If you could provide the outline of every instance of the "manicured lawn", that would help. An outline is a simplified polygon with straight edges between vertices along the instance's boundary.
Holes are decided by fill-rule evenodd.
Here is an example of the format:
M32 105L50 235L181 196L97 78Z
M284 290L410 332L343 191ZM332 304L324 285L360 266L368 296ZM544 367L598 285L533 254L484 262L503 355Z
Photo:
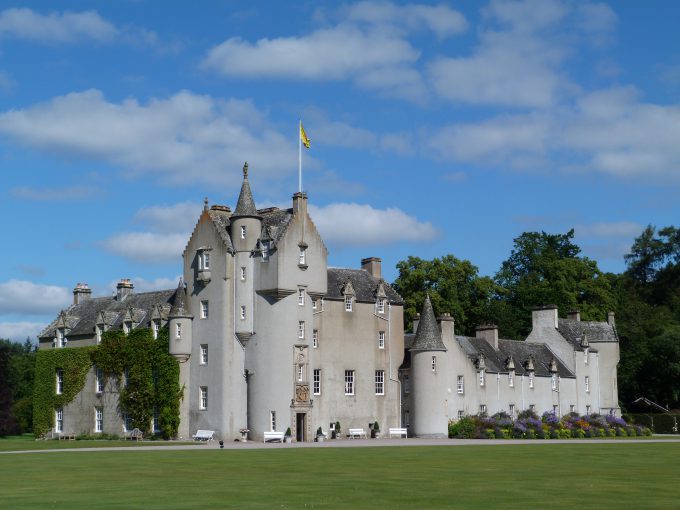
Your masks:
M680 443L647 443L613 442L604 444L540 444L464 446L424 446L381 448L294 448L287 449L162 451L151 449L140 451L39 453L0 456L0 508L137 508L152 509L189 508L203 509L224 508L505 508L569 508L677 508L680 503Z
M183 444L194 444L196 443L184 442L148 441L102 440L59 440L36 441L32 434L27 434L20 436L0 437L0 452L5 451L34 450L85 448L112 447L149 446L155 446Z

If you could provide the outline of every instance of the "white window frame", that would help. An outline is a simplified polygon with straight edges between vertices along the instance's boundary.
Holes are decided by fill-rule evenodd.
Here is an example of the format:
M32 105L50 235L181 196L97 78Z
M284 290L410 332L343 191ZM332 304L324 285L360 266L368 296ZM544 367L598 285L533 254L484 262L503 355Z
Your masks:
M65 335L63 329L59 328L56 331L56 346L57 348L61 348L65 347L66 343Z
M484 370L480 370L478 371L479 385L480 387L484 387L485 385L485 372Z
M508 374L508 383L509 387L513 388L514 386L514 378L515 374L514 371L510 371Z
M200 303L200 315L201 319L208 319L209 315L209 301L207 300L202 300Z
M125 335L129 335L132 329L132 321L124 321L123 324L123 331Z
M246 276L247 272L245 265L240 268L240 279L241 281L245 281L246 280Z
M276 431L276 425L277 427L276 418L276 411L272 410L270 410L270 431Z
M303 382L304 378L304 371L303 366L302 364L298 364L297 367L297 381L299 382Z
M240 227L240 235L241 239L246 239L247 231L245 224Z
M246 318L246 307L245 305L241 305L240 308L240 316L241 320L245 320Z
M102 328L98 325L95 326L95 331L96 343L99 344L101 343L102 339Z
M509 404L509 412L510 418L514 420L515 418L516 408L515 404Z
M97 434L103 432L103 408L101 407L95 407L95 425L94 430Z
M55 409L55 432L59 433L63 432L63 407L60 407Z
M305 304L305 289L303 288L299 288L298 291L298 305L300 306L304 306Z
M95 367L95 387L96 393L100 394L104 392L104 373L103 369L99 367Z
M463 395L464 393L464 376L462 375L458 375L457 378L457 394Z
M557 374L552 374L551 377L551 388L553 391L557 391L558 389L558 379Z
M159 410L157 406L153 406L152 419L152 432L156 433L160 433L161 432L160 421L160 415Z
M375 395L385 395L385 370L375 370Z
M210 270L210 253L207 251L205 251L200 254L199 259L199 270Z
M63 394L64 378L64 373L62 368L57 368L56 371L56 383L55 392L58 396L59 395Z
M529 388L532 389L534 388L535 384L535 375L534 371L529 371L528 375L529 379Z
M460 420L463 419L465 415L465 411L463 410L458 410L457 416L458 418L456 419Z
M160 328L160 319L152 319L151 321L152 335L155 341L158 337L159 332Z
M377 299L377 310L379 314L384 314L385 312L385 298L381 297Z
M321 369L314 369L313 372L313 394L316 395L320 395L321 393Z
M479 409L479 414L486 414L487 412L487 405L485 404L480 404Z
M432 372L437 372L437 356L432 356L431 363L431 368Z
M176 323L175 334L176 332L176 337L177 339L181 339L182 331L182 324L180 323Z
M306 248L300 248L299 253L299 265L306 265Z
M298 338L300 339L304 339L305 337L305 321L298 321Z
M378 340L378 348L380 349L384 349L385 347L385 331L379 331Z
M207 410L208 408L208 387L206 386L200 386L199 389L199 409L202 410Z
M134 427L133 428L132 418L130 414L126 411L125 411L123 419L124 423L123 425L126 432L130 432Z
M353 310L353 296L351 295L345 295L345 311L348 312L352 312Z
M586 348L584 350L584 364L588 365L589 359L588 353L589 349L587 348Z
M263 242L262 247L262 249L261 254L262 252L261 262L268 262L269 258L269 247L267 242Z
M316 299L312 299L312 310L317 310L317 299L315 298Z
M313 332L312 342L313 348L318 348L319 337L319 333L318 329L314 329Z
M345 376L344 380L345 384L345 395L350 396L355 395L355 370L345 370Z
M589 376L585 376L585 392L588 393L590 392L590 380Z
M209 357L208 348L208 344L201 344L200 347L200 365L207 365L208 363Z

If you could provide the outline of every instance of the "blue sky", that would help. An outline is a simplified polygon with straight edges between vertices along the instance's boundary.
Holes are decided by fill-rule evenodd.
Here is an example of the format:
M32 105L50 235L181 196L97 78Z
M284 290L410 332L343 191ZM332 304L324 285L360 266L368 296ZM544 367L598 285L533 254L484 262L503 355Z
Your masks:
M181 270L180 255L206 195L212 204L235 205L244 160L249 162L252 188L258 206L288 206L297 187L297 121L302 118L313 147L304 153L304 182L315 221L330 248L330 265L356 268L363 256L382 256L384 276L391 282L396 276L395 264L409 255L430 258L450 253L475 263L483 274L493 275L511 252L513 238L528 230L562 233L574 227L578 244L607 271L622 271L624 253L645 225L678 225L680 172L680 37L677 31L680 7L673 2L578 2L553 0L427 3L369 2L218 2L192 3L121 0L116 2L24 2L0 7L0 214L4 239L0 272L0 336L19 340L33 335L71 301L71 290L77 282L87 282L98 296L110 294L119 278L133 278L137 291L174 287Z

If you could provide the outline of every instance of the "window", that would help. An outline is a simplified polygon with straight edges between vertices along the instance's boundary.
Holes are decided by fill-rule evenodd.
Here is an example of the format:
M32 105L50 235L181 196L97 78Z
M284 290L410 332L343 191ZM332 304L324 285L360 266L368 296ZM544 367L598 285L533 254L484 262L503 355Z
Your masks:
M63 384L64 380L63 375L63 369L59 368L57 369L56 370L56 394L59 395L63 393Z
M408 411L407 410L404 414L404 425L407 427L411 426L410 425L410 412Z
M63 408L57 408L55 411L55 432L59 433L63 432Z
M246 279L246 267L241 267L240 270L240 277L241 281L245 281Z
M202 386L200 387L199 400L199 408L202 410L206 410L208 407L208 387L206 386Z
M558 405L553 405L553 409L552 412L554 416L558 416L559 411L558 410Z
M321 370L319 369L314 369L313 372L313 394L316 395L320 395L321 393Z
M431 368L433 372L436 372L437 370L437 358L436 356L432 356L431 364Z
M132 322L130 321L125 321L123 324L123 331L125 335L128 335L130 332L132 328Z
M200 313L201 319L207 319L209 314L209 302L206 300L200 302Z
M512 371L511 370L508 374L508 381L509 387L514 387L514 372Z
M384 380L385 371L383 370L375 370L375 391L376 395L385 395Z
M480 370L478 373L479 381L479 385L480 387L484 387L485 385L485 372L484 370Z
M325 302L323 296L320 300L320 308L322 312L325 308Z
M154 319L151 321L152 333L153 339L157 339L160 327L160 320L158 319Z
M345 298L345 311L350 312L352 312L353 308L353 299L351 295L346 295Z
M591 405L586 405L586 415L590 415L591 413Z
M305 335L305 322L303 321L299 321L298 334L298 338L300 339L304 339Z
M462 395L463 393L464 395L464 376L462 375L458 375L457 378L457 393Z
M385 312L385 298L378 298L377 305L378 313L380 314L384 314Z
M551 387L553 391L556 391L558 388L558 381L557 376L556 374L552 374L551 377Z
M297 378L298 382L302 382L303 380L303 366L302 364L298 364L297 367Z
M245 225L240 227L240 231L241 239L246 239L246 234L247 230Z
M96 388L96 392L101 394L104 390L104 376L103 369L102 369L98 367L95 368Z
M207 365L208 363L208 345L206 344L201 344L200 347L200 364L203 365Z
M570 406L570 413L574 413L575 411L575 406L576 405L572 404Z
M176 338L179 339L181 338L182 330L181 325L182 327L181 323L177 323L176 326Z
M535 412L536 407L535 404L530 404L529 406L529 410L533 412Z
M246 309L245 305L241 305L240 308L240 316L241 320L245 320L246 318Z
M458 420L462 420L460 419L464 418L465 414L464 410L458 410L458 415L457 413L458 419Z
M319 333L317 329L314 329L313 332L313 348L317 348L318 347Z
M479 408L479 414L481 415L485 415L487 412L487 408L486 404L481 404Z
M99 407L95 407L95 432L102 432L103 430L103 408Z
M403 386L404 394L409 394L410 392L410 378L408 374L404 374L403 379Z
M56 347L61 348L66 346L66 340L65 338L63 329L57 329L56 332Z
M102 337L102 328L98 325L96 326L95 327L95 331L96 343L99 344L101 343Z
M276 418L276 411L270 411L270 430L272 431L276 431L276 425L277 427Z
M305 289L301 289L298 289L298 302L299 306L304 306L305 304Z
M590 383L589 376L585 376L585 390L587 393L590 392Z
M385 331L379 331L378 340L378 348L380 349L384 349L385 345Z
M355 374L354 370L345 370L345 395L354 395L355 388L354 387L355 378Z
M153 406L152 425L152 432L157 433L161 432L159 410L157 406Z
M130 368L126 367L124 369L124 387L128 388L130 376L129 375L129 369Z
M514 420L515 418L515 404L510 404L509 407L509 412L510 418Z
M529 388L534 388L534 373L533 371L529 371Z
M124 415L124 427L126 432L130 432L134 427L133 421L132 420L132 416L126 411Z
M299 253L299 265L306 265L306 249L301 247Z
M267 242L264 242L262 246L262 252L261 250L262 257L261 262L265 262L269 260L269 247Z
M588 348L584 349L584 363L587 364L588 364Z
M210 270L210 253L206 251L202 251L199 255L199 270Z
M312 308L313 310L317 310L317 299L312 299Z

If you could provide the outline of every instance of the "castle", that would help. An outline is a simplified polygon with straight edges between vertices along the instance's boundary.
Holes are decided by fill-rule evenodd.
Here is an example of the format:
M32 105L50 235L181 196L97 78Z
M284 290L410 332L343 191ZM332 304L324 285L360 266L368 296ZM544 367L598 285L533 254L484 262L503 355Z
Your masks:
M266 431L285 431L289 426L296 441L311 441L318 426L326 432L339 420L344 430L366 427L376 421L384 428L405 427L411 436L446 437L448 422L469 414L506 412L512 416L527 408L540 412L618 413L616 366L619 356L613 313L606 322L582 322L576 312L565 319L558 318L556 306L533 311L533 329L526 341L499 339L495 325L479 326L475 337L456 336L451 316L435 317L428 297L412 334L404 334L402 298L381 277L381 259L373 257L361 260L361 269L328 268L326 247L308 213L306 193L294 193L291 209L256 209L245 164L240 194L235 209L206 203L183 253L183 279L177 289L135 294L131 280L121 280L113 297L92 298L90 288L80 283L74 290L74 302L39 335L39 349L96 345L105 331L150 328L155 336L161 328L168 326L170 353L178 360L183 391L178 437L189 438L199 430L213 430L218 438L230 440L247 428L252 439L262 439ZM105 432L115 434L129 426L117 398L117 381L102 382L100 370L92 366L84 388L72 402L54 411L54 431L80 433ZM59 391L60 380L57 372L55 391Z

